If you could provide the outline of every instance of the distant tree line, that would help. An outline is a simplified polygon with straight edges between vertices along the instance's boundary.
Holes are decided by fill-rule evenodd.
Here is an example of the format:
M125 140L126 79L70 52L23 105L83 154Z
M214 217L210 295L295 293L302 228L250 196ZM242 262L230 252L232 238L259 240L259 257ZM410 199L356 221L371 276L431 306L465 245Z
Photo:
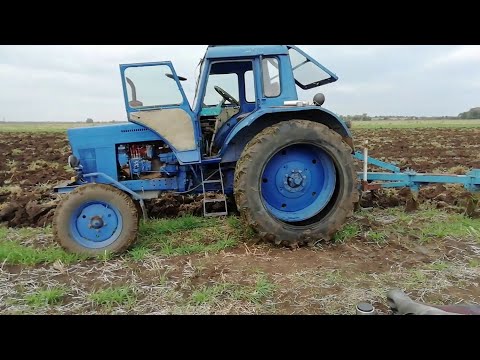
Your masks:
M480 119L480 107L476 107L465 112L461 113L457 116L430 116L432 117L424 116L401 116L395 115L369 116L365 113L360 115L343 115L342 118L347 121L360 121L383 120L418 120L441 119L449 120L460 119Z
M342 116L344 120L349 121L369 121L373 119L365 113L361 115L350 115Z
M471 108L469 111L461 113L457 116L461 119L480 119L480 107L474 107L476 108Z

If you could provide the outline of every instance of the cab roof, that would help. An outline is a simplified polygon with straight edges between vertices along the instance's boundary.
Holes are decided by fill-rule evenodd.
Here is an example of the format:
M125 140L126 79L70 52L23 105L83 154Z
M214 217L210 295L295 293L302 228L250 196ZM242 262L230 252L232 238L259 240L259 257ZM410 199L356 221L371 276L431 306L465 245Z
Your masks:
M211 59L222 58L243 57L247 57L263 55L288 55L288 49L287 45L209 45L205 54L205 58Z

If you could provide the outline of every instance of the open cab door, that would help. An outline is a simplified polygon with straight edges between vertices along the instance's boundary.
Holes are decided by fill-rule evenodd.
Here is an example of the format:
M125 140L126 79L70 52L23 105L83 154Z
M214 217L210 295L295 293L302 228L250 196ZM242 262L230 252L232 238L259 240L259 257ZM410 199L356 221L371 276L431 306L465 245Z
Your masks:
M120 65L123 89L128 120L148 128L162 137L175 153L180 163L194 163L200 161L200 152L196 142L197 137L193 114L180 82L187 79L177 76L171 61L162 62L131 64L124 64Z

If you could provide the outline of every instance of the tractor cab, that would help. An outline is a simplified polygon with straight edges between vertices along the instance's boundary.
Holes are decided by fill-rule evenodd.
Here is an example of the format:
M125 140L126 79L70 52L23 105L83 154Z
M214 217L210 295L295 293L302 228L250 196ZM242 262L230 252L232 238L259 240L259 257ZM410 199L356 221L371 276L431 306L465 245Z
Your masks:
M252 46L243 45L217 46L213 45L208 47L200 65L200 72L197 79L195 95L192 110L185 95L181 82L187 79L177 75L171 62L164 62L121 65L126 110L130 121L149 128L164 138L180 157L192 163L199 162L203 158L217 157L228 136L237 125L255 112L268 107L282 107L289 101L298 99L295 85L305 90L338 80L335 75L301 50L294 46L278 45Z

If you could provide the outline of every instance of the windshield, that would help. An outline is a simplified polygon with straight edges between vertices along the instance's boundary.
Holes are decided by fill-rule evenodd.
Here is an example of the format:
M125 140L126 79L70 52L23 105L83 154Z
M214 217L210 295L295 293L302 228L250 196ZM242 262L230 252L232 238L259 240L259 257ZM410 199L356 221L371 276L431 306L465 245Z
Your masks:
M298 86L305 90L326 84L337 80L331 72L321 66L312 59L299 52L296 48L290 48L289 52L292 69L295 80Z

